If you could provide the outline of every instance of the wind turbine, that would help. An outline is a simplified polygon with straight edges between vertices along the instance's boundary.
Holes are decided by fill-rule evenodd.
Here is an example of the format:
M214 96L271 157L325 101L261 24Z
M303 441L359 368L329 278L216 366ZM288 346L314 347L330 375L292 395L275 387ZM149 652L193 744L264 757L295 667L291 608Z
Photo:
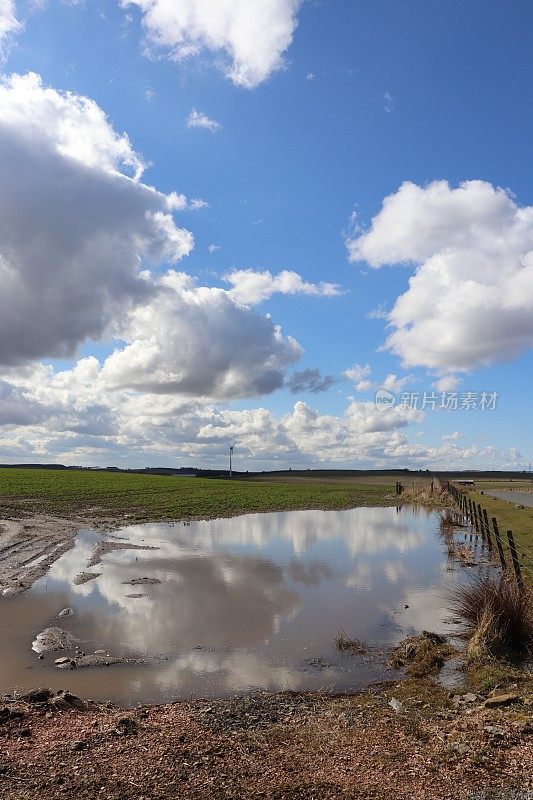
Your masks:
M234 445L228 443L229 451L229 477L232 477L232 460L234 448L236 445L236 443L232 444Z

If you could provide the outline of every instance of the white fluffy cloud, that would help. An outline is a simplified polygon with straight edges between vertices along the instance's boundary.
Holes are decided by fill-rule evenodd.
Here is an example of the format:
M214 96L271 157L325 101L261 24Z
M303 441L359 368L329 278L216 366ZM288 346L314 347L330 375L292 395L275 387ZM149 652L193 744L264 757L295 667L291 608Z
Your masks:
M523 468L523 458L514 448L503 453L490 446L460 446L455 440L447 440L435 447L408 441L409 428L423 417L421 412L396 407L385 412L378 410L373 403L351 401L342 414L321 414L306 403L298 401L288 413L277 415L265 408L235 409L218 407L211 402L176 394L160 394L110 387L101 364L93 357L81 359L73 369L55 373L52 368L36 364L4 374L0 387L0 458L12 461L45 460L84 464L171 464L219 467L226 463L227 441L237 441L236 462L239 469L268 469L272 468L345 465L354 468L380 467L489 468Z
M181 61L206 51L212 53L218 58L227 77L235 84L251 89L263 82L275 71L283 67L285 52L290 46L297 23L297 14L302 0L213 0L120 0L124 7L135 5L140 9L148 43L159 50L167 53L172 60Z
M284 270L274 276L269 270L261 271L250 269L235 270L225 275L224 280L233 286L229 291L230 296L238 302L249 305L255 305L269 298L275 293L288 294L301 294L313 296L333 297L342 294L340 287L336 284L322 282L315 284L304 281L300 275L293 271Z
M221 128L220 123L197 109L193 108L189 114L186 123L188 128L203 128L213 132L215 132Z
M155 297L154 301L134 310L123 334L130 343L107 358L102 371L102 379L111 386L133 388L144 391L223 399L260 395L271 392L283 384L285 367L298 360L303 350L292 337L283 337L280 330L268 316L260 315L238 303L223 289L196 286L188 276L171 271L154 282Z
M500 360L509 360L533 345L533 207L520 207L508 192L481 181L468 181L453 189L444 181L437 181L424 187L405 182L396 193L386 198L369 231L347 241L350 258L354 262L365 261L373 267L406 262L416 265L415 274L410 278L408 290L397 299L387 318L394 331L387 338L385 346L399 356L405 365L429 367L443 374L466 370Z
M87 98L46 88L37 74L6 77L0 85L0 342L0 363L11 364L45 356L70 356L84 339L99 337L120 325L125 315L140 301L146 301L154 291L140 267L176 261L193 249L193 234L175 225L171 212L176 195L167 196L140 182L144 166L125 134L117 134L97 104Z
M359 392L363 392L371 390L384 389L389 392L398 394L402 392L407 385L417 380L414 375L408 375L400 377L393 373L387 374L383 380L379 382L370 381L371 369L370 365L363 365L355 364L352 368L345 370L344 376L353 382L355 391Z
M3 55L5 45L10 39L21 27L19 20L17 19L15 5L13 0L0 0L0 61Z
M176 226L172 213L204 207L205 201L188 199L177 191L164 195L141 181L145 166L125 135L117 133L97 104L87 98L46 88L36 74L6 78L0 86L0 362L10 367L40 358L71 355L85 339L122 340L102 365L92 361L84 364L103 391L125 389L192 397L224 399L262 395L283 386L287 366L295 362L303 352L296 341L283 335L269 317L256 313L225 289L197 286L189 276L169 270L155 277L148 268L168 265L188 254L193 246L192 233ZM67 429L82 432L110 430L110 417L98 410L98 402L91 402L90 420L77 422L75 408ZM12 418L16 395L6 389L2 401L6 420ZM315 287L300 280L302 291L315 291ZM73 375L76 383L81 378L78 369Z

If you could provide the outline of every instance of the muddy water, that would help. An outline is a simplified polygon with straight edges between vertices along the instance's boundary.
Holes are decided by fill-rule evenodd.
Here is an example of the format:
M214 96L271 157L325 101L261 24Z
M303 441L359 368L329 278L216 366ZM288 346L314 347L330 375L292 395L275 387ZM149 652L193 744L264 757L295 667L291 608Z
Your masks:
M395 675L387 667L387 649L398 640L423 629L447 631L445 599L448 587L463 576L447 559L445 543L438 536L438 514L405 507L261 514L187 524L150 524L128 527L107 536L85 529L79 531L74 548L61 557L27 594L0 599L0 693L39 685L68 689L82 696L117 701L127 705L193 696L220 697L261 688L271 690L348 690ZM56 657L74 654L74 650L46 653L41 661L31 647L36 635L47 627L60 627L79 640L78 646L86 655L105 650L105 657L126 659L124 663L89 668L57 669ZM367 652L346 657L335 650L334 635L340 626L351 636L368 644ZM64 608L73 608L74 614L58 616Z

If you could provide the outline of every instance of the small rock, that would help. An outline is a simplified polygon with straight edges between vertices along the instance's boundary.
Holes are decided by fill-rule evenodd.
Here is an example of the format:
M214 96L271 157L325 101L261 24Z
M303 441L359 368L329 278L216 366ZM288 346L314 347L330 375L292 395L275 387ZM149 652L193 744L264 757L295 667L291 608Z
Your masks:
M466 743L462 742L460 743L455 743L452 748L455 751L461 754L464 754L468 753L471 749L470 745Z
M106 650L102 649L97 649L99 650L94 651L95 655L106 655Z
M529 735L533 734L533 722L527 721L522 723L521 723L518 728L520 735Z
M496 739L500 739L504 738L507 732L506 729L501 726L493 725L486 725L483 727L483 731L492 737Z
M64 659L60 659L56 660L56 668L63 669L77 669L77 663L75 659L69 658ZM61 663L57 663L58 661Z
M72 608L68 607L59 612L58 617L62 617L71 616L75 614L75 610Z
M463 695L461 699L466 703L475 703L478 698L476 694L472 693L468 693L464 695Z
M138 730L138 726L134 719L127 717L125 717L118 720L116 731L121 735L128 736L137 735Z
M61 657L56 659L55 660L55 664L56 666L60 666L65 665L70 663L71 659L70 657Z
M75 639L69 632L57 627L50 627L38 634L32 644L32 649L39 654L53 651L70 649L75 646Z
M44 688L37 688L21 696L21 699L31 704L45 703L53 696L53 692L51 690Z
M389 700L389 705L393 708L396 713L401 713L404 709L404 707L402 703L395 698L391 698L390 702Z
M76 740L71 743L70 748L73 751L79 751L83 750L87 748L87 742L82 740Z
M516 694L510 693L506 693L508 694L495 695L486 699L484 703L484 707L491 708L505 706L520 702L520 697Z

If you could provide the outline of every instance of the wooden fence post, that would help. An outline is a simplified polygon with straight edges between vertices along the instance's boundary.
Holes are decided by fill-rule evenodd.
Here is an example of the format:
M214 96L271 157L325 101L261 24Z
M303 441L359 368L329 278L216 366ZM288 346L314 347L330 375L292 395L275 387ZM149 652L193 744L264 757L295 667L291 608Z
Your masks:
M506 570L506 562L502 544L498 525L497 521L495 517L493 517L492 520L495 537L499 556L502 568L502 570Z
M477 533L478 531L479 533L479 525L478 521L476 505L475 502L471 505L473 506L474 524Z
M513 566L518 586L522 589L523 587L523 583L516 548L512 531L508 529L507 534L510 550L513 563Z
M477 504L477 509L480 526L480 530L481 534L483 540L485 540L485 534L484 523L482 514L482 510L480 504Z
M487 542L489 550L492 550L492 542L491 537L488 517L486 509L483 509L483 513L484 525L486 533Z

